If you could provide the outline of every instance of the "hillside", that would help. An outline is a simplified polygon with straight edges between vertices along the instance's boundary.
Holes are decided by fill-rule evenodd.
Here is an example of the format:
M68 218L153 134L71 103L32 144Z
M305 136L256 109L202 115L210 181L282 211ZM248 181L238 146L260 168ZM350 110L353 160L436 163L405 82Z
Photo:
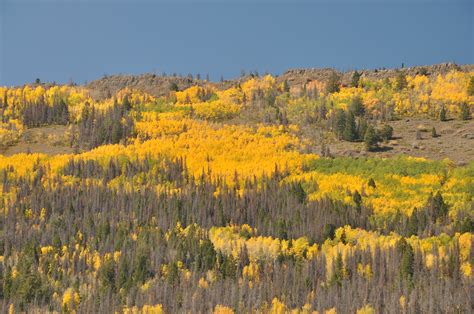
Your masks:
M98 99L109 97L125 87L136 89L157 97L165 95L169 92L170 87L174 82L179 90L183 90L193 85L203 85L203 80L194 79L189 77L183 77L174 75L162 76L148 73L140 75L111 75L89 82L85 86L90 92L93 98ZM474 71L474 65L458 65L451 63L444 63L435 65L410 67L401 69L388 69L358 70L363 77L372 80L381 80L387 78L394 78L399 71L412 76L423 73L430 77L435 77L438 75L444 75L451 71L460 71L468 73ZM328 68L313 69L289 69L282 74L275 77L277 82L281 83L286 80L290 86L301 86L312 81L319 81L326 82L333 72L342 77L342 84L349 85L353 71L341 72L337 70ZM251 74L246 76L215 83L212 84L220 89L227 88L231 86L235 86L242 82L251 78Z
M0 307L3 312L154 313L400 313L471 312L470 293L473 287L474 177L474 65L439 64L430 66L341 72L331 69L291 69L278 76L252 74L221 82L175 76L139 75L111 75L83 85L34 84L0 89L0 194L2 202L0 224Z

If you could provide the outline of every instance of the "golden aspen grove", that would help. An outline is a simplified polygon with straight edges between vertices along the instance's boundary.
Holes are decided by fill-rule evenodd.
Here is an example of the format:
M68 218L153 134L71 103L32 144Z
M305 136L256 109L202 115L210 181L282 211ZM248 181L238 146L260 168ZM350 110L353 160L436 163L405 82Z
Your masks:
M0 305L1 312L128 313L472 313L473 269L474 189L474 67L450 64L376 71L290 70L279 76L251 74L220 82L169 75L144 75L134 77L142 85L114 85L115 75L85 85L37 83L14 87L0 87ZM165 88L146 87L147 79L159 80Z

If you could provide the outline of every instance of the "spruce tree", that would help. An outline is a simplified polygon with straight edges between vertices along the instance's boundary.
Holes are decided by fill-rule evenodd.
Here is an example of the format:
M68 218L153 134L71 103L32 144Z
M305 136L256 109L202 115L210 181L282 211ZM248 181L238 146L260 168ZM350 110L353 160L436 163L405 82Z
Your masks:
M345 129L346 121L346 114L344 110L339 109L336 113L336 123L335 127L336 129L336 134L337 134L339 139L341 139L343 135Z
M413 249L409 243L407 242L405 238L401 238L397 244L397 249L400 255L400 264L399 268L400 276L403 279L411 281L414 273L414 253Z
M354 87L359 87L359 83L361 75L362 74L357 71L357 70L352 74L351 81L351 86Z
M374 126L369 126L365 134L364 139L365 147L367 151L372 151L376 148L378 140L377 141L377 136L374 128L372 127Z
M287 80L284 80L283 85L283 92L288 93L290 90L290 88Z
M363 116L365 113L365 109L362 100L363 99L359 96L355 96L357 97L352 98L349 108L350 111L356 116Z
M440 111L439 114L439 120L445 122L443 121L447 121L446 112L446 110L444 106L443 106Z
M463 120L469 120L471 117L470 109L468 105L466 103L462 103L460 107L460 119Z
M399 72L396 78L396 85L395 87L397 91L401 91L406 88L408 84L407 81L406 76L403 72Z
M474 76L471 76L470 78L467 92L469 96L474 96Z
M363 140L368 126L367 122L365 118L359 118L357 127L357 131L358 139Z
M340 89L339 84L340 86L340 79L336 72L332 72L332 73L330 76L326 85L326 93L329 94L334 93L339 91Z
M357 139L357 132L354 114L353 114L350 110L346 117L345 121L345 125L343 133L343 139L347 141L353 141Z
M389 125L384 125L380 130L379 132L378 132L381 139L386 142L392 138L393 134L393 128Z
M373 178L370 178L368 182L368 186L374 188L376 188L376 184Z

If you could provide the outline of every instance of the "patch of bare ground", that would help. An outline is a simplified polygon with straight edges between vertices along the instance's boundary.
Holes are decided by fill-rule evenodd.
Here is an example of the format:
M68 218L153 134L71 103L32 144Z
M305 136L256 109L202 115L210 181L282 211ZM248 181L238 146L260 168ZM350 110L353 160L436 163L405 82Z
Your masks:
M424 118L405 118L400 120L387 123L394 128L393 139L385 143L380 143L380 149L374 152L365 152L363 141L354 143L334 140L329 143L331 153L336 156L372 156L387 157L401 155L405 155L417 157L422 157L434 160L440 160L448 158L457 164L462 165L474 160L474 120L466 121L452 120L443 122ZM437 136L433 137L432 130L434 126Z
M20 153L42 153L52 155L73 153L73 149L69 144L69 131L68 126L60 125L54 125L52 126L48 126L28 129L24 132L19 141L12 145L5 148L1 151L1 154L8 156Z

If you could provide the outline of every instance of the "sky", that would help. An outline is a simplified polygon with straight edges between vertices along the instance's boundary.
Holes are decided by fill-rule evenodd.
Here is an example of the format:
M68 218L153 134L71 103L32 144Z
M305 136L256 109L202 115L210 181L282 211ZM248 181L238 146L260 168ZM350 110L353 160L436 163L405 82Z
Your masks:
M242 70L278 74L290 68L309 67L334 67L341 70L373 68L424 65L445 62L463 64L474 63L474 1L450 0L384 0L360 1L354 0L272 1L268 0L174 1L116 0L0 0L0 85L21 85L36 80L64 83L84 83L110 74L169 73L210 75L211 80L236 77Z

